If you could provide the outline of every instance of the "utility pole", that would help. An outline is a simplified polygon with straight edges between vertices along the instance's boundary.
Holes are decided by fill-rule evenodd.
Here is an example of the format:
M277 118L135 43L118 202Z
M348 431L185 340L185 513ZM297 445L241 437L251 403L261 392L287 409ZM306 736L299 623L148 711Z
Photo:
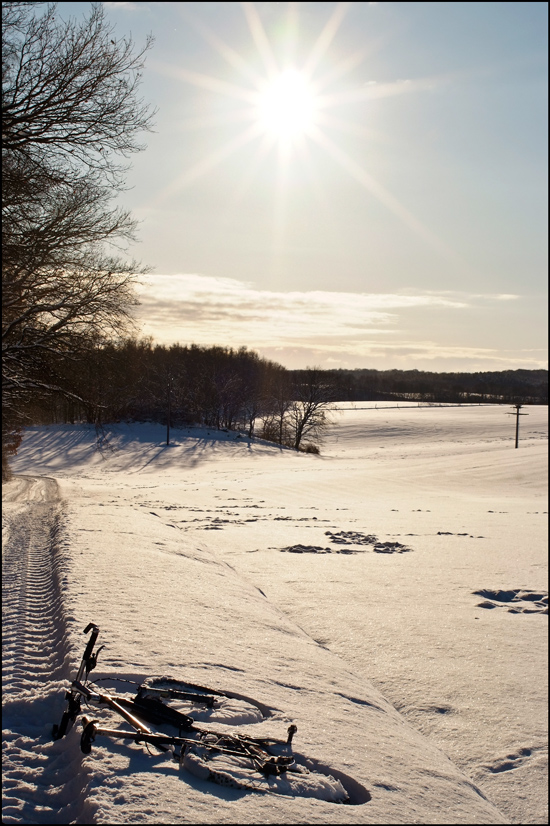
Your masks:
M170 430L171 408L171 396L172 378L169 373L167 380L167 428L166 445L168 446L170 442Z
M519 435L519 415L529 415L525 413L519 413L522 406L521 404L517 404L514 406L516 410L515 413L508 413L508 415L516 415L516 420L515 443L515 448L518 449Z

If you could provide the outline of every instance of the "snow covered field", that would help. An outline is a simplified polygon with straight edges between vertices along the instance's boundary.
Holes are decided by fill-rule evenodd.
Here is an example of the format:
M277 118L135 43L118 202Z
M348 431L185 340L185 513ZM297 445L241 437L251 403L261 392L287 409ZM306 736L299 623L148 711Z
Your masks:
M167 447L162 426L114 425L98 451L93 426L30 427L12 467L17 476L3 488L3 823L547 823L547 407L524 407L518 451L514 449L514 420L507 407L424 407L342 403L320 456L300 454L230 433L202 430L172 431L173 443ZM98 739L89 757L79 751L80 724L64 740L51 741L51 726L62 717L64 689L82 655L88 622L99 624L101 651L96 677L114 674L133 680L164 674L252 697L268 709L265 720L244 728L282 738L290 722L297 723L294 750L319 762L348 788L352 805L226 788L192 776L169 759L139 745Z

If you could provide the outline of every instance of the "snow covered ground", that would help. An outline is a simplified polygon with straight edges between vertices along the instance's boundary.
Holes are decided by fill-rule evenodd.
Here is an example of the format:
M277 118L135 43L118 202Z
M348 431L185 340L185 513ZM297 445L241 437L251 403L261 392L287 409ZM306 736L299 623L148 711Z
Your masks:
M114 425L98 450L93 426L29 427L13 467L17 476L3 488L3 823L547 823L547 407L524 407L518 451L514 449L514 420L507 407L424 407L342 403L320 456L300 454L230 433L193 429L172 432L173 442L166 447L164 428L148 425ZM81 632L90 621L99 625L102 650L95 677L113 674L134 680L161 673L254 698L266 710L265 720L242 728L283 738L290 723L296 723L295 751L315 760L347 787L352 804L237 790L197 779L168 758L135 744L98 739L89 757L79 751L80 724L61 740L51 741L51 726L62 717L64 689L78 664L87 638Z

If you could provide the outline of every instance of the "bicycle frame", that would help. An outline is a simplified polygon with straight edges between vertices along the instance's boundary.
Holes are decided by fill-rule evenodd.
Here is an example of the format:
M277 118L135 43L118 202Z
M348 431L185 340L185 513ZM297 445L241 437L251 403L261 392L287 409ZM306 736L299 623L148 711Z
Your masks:
M210 729L205 730L195 725L193 718L162 703L161 698L192 700L213 708L216 696L223 697L223 693L190 684L198 693L166 687L162 688L139 686L135 698L131 699L103 691L93 691L81 681L96 667L98 654L104 646L93 652L100 629L91 622L82 633L91 633L75 678L71 684L71 690L66 693L67 705L60 724L53 727L53 739L60 739L70 730L81 710L82 699L91 704L107 706L133 727L131 731L99 726L99 721L83 716L83 732L81 738L81 750L88 755L97 736L104 736L116 739L129 739L136 743L149 743L162 752L168 752L171 746L180 746L180 755L174 759L182 759L185 748L201 746L215 752L248 757L258 771L266 775L278 775L289 770L294 762L293 753L274 755L267 750L270 746L291 746L293 736L297 729L295 725L289 726L286 741L216 732ZM174 726L179 729L179 735L175 736L153 731L139 718L137 713L154 723L162 723ZM196 734L195 738L182 736L182 731Z

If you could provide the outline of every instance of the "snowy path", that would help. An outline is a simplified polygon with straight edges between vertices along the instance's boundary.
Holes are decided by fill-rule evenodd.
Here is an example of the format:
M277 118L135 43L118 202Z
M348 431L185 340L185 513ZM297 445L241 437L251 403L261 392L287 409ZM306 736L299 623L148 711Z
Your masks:
M47 671L51 679L60 678L63 666L63 630L57 617L63 602L56 573L56 559L62 518L57 483L51 479L20 478L18 490L11 492L4 515L7 540L3 548L3 582L2 595L5 620L3 624L3 667L4 691L18 687L29 679L39 678ZM49 656L45 650L45 644L52 650Z
M57 705L60 681L67 677L70 657L64 612L60 574L63 539L63 511L57 483L53 479L20 477L9 486L3 503L2 654L3 706L3 822L30 822L53 823L68 822L79 816L85 801L86 779L79 755L76 760L56 744L48 743L48 721Z

